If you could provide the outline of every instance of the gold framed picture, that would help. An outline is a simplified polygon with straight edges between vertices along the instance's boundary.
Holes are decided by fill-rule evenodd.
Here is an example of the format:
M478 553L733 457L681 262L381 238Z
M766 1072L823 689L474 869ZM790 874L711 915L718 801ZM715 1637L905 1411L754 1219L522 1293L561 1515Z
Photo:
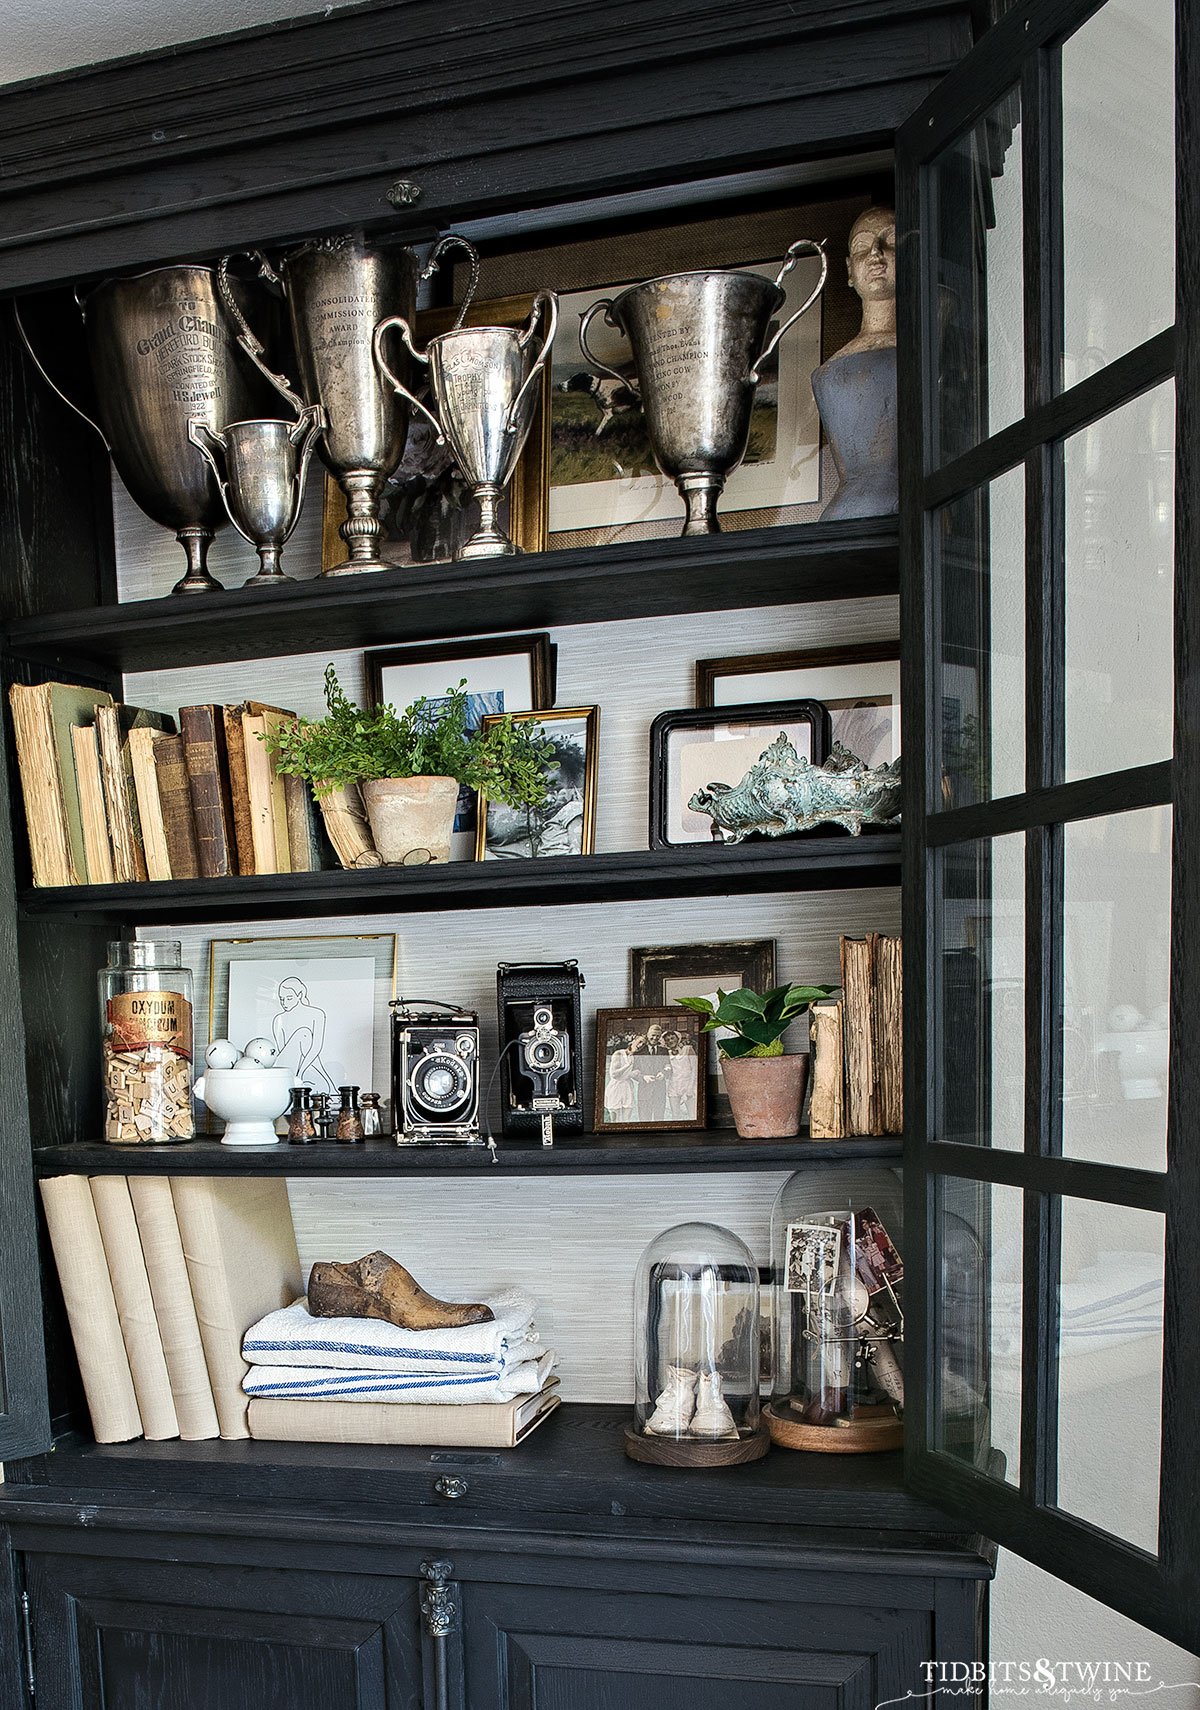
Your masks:
M379 556L398 567L447 562L478 523L478 507L446 444L438 447L431 424L414 412L401 464L385 485L379 513L384 526ZM522 552L544 551L547 531L551 369L549 362L543 371L538 412L501 510L501 525ZM334 477L325 473L322 531L322 570L345 560L346 546L339 532L347 517L346 497ZM465 318L468 325L524 326L535 302L532 294L519 294L474 303ZM453 307L426 311L417 316L416 344L425 349L430 338L453 328L458 311Z
M513 808L489 800L480 792L476 837L476 860L540 859L553 856L591 854L594 847L598 766L599 706L512 713L513 720L537 722L542 727L555 752L547 762L548 799L537 809ZM506 715L487 715L481 721L484 732Z

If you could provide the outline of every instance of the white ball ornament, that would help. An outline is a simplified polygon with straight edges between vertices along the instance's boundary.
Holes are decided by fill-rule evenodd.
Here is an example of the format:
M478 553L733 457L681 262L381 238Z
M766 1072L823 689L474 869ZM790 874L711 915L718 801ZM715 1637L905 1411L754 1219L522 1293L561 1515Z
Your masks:
M261 1066L252 1059L244 1055L240 1055L232 1065L233 1071L257 1071Z
M208 1068L220 1070L232 1068L238 1060L239 1053L228 1039L218 1039L211 1042L205 1053L205 1063Z
M264 1038L256 1038L249 1041L245 1046L243 1052L243 1057L260 1067L268 1067L273 1065L277 1054L276 1048L270 1041Z

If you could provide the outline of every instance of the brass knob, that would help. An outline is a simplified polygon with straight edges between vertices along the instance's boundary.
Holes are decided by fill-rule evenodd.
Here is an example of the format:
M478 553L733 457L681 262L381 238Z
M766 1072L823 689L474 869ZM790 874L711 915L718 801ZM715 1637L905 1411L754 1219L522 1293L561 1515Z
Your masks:
M452 1476L441 1476L435 1482L434 1488L437 1494L449 1500L456 1500L466 1495L469 1489L468 1481Z

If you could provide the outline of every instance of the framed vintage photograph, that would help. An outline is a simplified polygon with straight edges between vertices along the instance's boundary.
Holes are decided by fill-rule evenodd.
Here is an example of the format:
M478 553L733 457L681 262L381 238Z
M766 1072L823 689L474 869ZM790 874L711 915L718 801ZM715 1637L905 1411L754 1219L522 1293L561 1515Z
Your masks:
M596 1012L596 1060L593 1126L595 1131L703 1129L706 1125L706 1080L701 1017L690 1011L662 1007L603 1009Z
M594 706L514 714L514 718L538 722L555 751L547 763L548 796L538 809L512 808L480 795L476 839L477 860L534 859L565 855L590 855L594 849L600 708ZM499 714L484 716L481 727L486 730Z
M439 446L430 423L413 411L403 458L385 486L380 512L385 531L379 550L384 561L400 566L449 561L478 524L478 507L446 444ZM535 552L545 549L551 370L548 362L543 372L540 409L501 508L500 523L520 551ZM339 531L347 516L346 498L336 480L326 473L322 529L322 569L344 561L347 549ZM524 326L534 305L532 292L472 304L466 324ZM418 314L415 343L424 350L430 338L453 328L458 313L455 308L440 308Z
M368 705L391 704L400 712L422 695L435 704L465 678L473 728L479 728L485 715L546 709L554 704L554 651L547 631L529 634L376 649L365 654ZM477 811L475 791L461 787L451 843L451 860L471 859L474 854Z
M808 697L822 702L830 710L831 743L839 743L871 767L898 759L901 751L899 640L886 642L699 660L696 665L696 702L705 708L778 697Z
M600 298L613 299L644 274L620 281L564 294L560 302L560 331L554 347L550 415L548 530L551 536L568 531L596 531L599 541L643 539L648 525L683 521L684 507L673 481L659 471L646 432L636 386L631 348L625 336L598 314L588 334L596 358L631 381L626 385L592 365L580 345L580 317ZM723 519L752 511L758 520L782 521L797 507L815 503L820 495L820 425L810 379L821 360L821 302L819 298L765 363L755 397L748 450L742 464L731 473L720 501ZM803 257L782 282L786 299L771 324L772 331L801 306L819 279L819 258ZM740 257L735 265L774 280L784 262L781 257Z
M829 715L821 702L809 699L758 702L719 709L686 709L661 713L651 726L650 751L650 847L667 848L712 841L713 819L688 806L693 793L717 782L735 788L768 745L783 732L801 756L819 765L826 757L829 744Z
M773 938L677 946L635 948L630 950L631 1000L637 1006L668 1006L688 997L708 997L716 1004L719 991L728 992L745 988L761 993L774 987L776 980L776 946ZM727 1095L724 1091L717 1059L722 1030L704 1035L706 1059L708 1126L722 1128L735 1126Z
M343 1084L386 1093L390 1066L386 1048L387 1003L395 996L399 942L394 934L212 940L209 959L209 1039L228 1038L240 1049L252 1038L266 1038L276 1046L278 1064L292 1069L296 1085L308 1085L314 1092L333 1093Z

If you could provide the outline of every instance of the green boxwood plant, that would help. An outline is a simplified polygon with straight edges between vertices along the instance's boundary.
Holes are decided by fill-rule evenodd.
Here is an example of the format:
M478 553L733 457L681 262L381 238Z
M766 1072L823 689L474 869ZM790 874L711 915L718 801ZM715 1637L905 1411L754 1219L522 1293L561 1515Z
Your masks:
M423 696L401 713L388 704L366 711L346 697L332 663L325 669L326 716L318 720L297 719L264 736L281 773L306 778L320 799L336 788L369 780L429 776L449 777L511 807L539 807L546 798L546 763L554 752L540 724L506 719L482 732L468 729L469 705L464 678L434 709Z
M745 988L726 993L718 989L716 1006L706 997L677 999L680 1005L706 1017L704 1032L731 1029L735 1037L718 1040L720 1054L733 1058L770 1058L783 1056L783 1033L812 1003L830 995L836 988L824 985L792 985L778 987L760 995Z

